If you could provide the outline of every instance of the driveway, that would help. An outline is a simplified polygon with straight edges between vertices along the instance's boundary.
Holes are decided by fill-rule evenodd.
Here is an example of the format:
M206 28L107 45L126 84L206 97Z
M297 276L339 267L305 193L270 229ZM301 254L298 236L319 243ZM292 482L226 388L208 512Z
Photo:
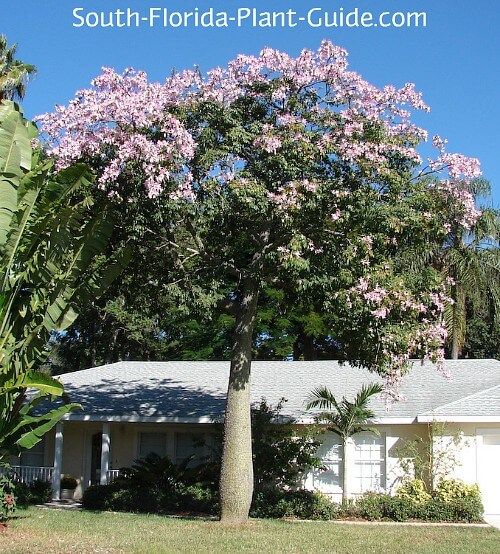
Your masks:
M494 527L498 529L500 529L500 514L496 515L486 515L484 519L489 524Z

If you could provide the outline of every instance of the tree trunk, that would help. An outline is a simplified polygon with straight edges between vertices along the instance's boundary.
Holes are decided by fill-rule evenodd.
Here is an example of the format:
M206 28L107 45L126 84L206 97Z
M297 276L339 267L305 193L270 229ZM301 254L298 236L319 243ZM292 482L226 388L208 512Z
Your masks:
M460 350L458 334L455 328L456 327L454 327L452 335L451 359L455 360L459 358Z
M348 474L347 467L348 469L347 456L347 440L343 440L342 443L343 452L342 459L342 472L343 476L342 483L342 503L343 505L347 503L349 493L348 488Z
M256 283L251 282L244 285L242 299L237 311L225 415L223 449L220 482L220 521L226 523L242 523L247 521L253 494L253 473L251 431L250 392L250 376L253 332L258 303L258 288Z
M454 303L452 307L453 312L452 325L452 336L451 359L459 359L463 337L463 332L462 330L465 325L465 321L461 321L465 316L465 306L463 303L463 296L459 288L458 284L454 284L452 291L452 296Z

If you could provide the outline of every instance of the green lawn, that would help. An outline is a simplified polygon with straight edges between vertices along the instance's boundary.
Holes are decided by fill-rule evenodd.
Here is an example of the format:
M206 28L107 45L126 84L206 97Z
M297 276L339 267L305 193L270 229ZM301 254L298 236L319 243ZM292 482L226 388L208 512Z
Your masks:
M182 520L166 517L128 514L76 512L32 508L27 511L19 511L18 516L0 536L0 552L13 553L48 554L104 552L119 553L221 552L294 553L373 553L416 554L420 553L445 554L500 553L500 532L490 528L438 527L426 526L422 527L379 525L352 525L324 522L298 522L254 520L246 527L226 528L213 521Z

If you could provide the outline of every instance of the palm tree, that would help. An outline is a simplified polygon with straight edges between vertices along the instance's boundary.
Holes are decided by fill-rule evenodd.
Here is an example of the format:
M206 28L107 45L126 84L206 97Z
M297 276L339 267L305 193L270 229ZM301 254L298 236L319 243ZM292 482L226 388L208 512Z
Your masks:
M357 394L353 402L348 401L344 396L340 401L336 400L331 390L324 386L314 389L308 399L306 409L318 408L322 410L330 410L316 415L317 423L327 423L327 429L337 434L340 438L343 451L342 464L343 479L342 494L342 504L346 503L348 496L348 483L347 472L348 464L346 447L348 439L358 432L371 432L378 435L378 430L368 426L368 421L374 417L374 412L367 406L371 397L381 392L383 388L377 382L368 385L364 385Z
M467 306L471 308L474 314L490 307L494 316L494 321L498 322L500 315L500 252L499 248L500 230L500 221L498 211L491 209L485 209L470 232L466 234L463 228L457 225L453 227L449 239L442 249L436 252L436 262L445 276L451 278L450 293L453 303L447 306L445 312L445 320L451 343L451 359L458 359L466 338L467 314ZM481 193L487 189L482 188Z
M26 89L26 84L30 77L36 73L36 69L33 65L24 63L19 60L15 60L17 45L15 44L9 47L6 36L0 34L0 101L4 99L12 100L16 98L23 99Z
M423 243L420 249L401 249L396 261L408 274L421 278L425 269L431 266L440 272L449 282L447 294L454 301L445 307L444 319L448 333L450 355L451 359L458 359L466 338L467 312L478 313L486 312L492 314L496 325L500 322L500 222L499 211L490 207L482 208L481 214L471 229L466 229L457 221L452 224L444 243L440 244ZM468 190L473 194L475 199L486 198L490 195L491 187L485 179L475 179L470 184Z

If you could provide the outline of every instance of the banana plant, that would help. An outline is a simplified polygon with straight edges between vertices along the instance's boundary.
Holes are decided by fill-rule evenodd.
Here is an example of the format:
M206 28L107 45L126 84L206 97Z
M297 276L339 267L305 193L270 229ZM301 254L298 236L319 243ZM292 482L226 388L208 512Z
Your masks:
M93 182L93 174L84 164L78 164L57 172L52 160L44 159L40 150L32 146L37 129L24 118L18 106L9 100L0 103L0 362L1 372L10 376L15 376L40 366L46 354L45 348L51 332L65 330L77 317L78 307L99 297L129 262L130 253L126 248L108 258L104 254L114 226L105 209L97 216L89 217L90 201L86 192Z
M0 385L0 462L5 461L23 450L32 448L68 413L81 407L75 403L61 403L55 405L54 401L62 397L64 392L63 385L57 380L41 372L30 371L13 378L5 380Z
M26 120L17 104L5 100L0 103L0 417L0 456L34 446L64 415L77 408L77 404L49 402L64 395L61 383L39 371L47 355L46 346L53 331L63 331L76 319L79 307L98 298L125 267L130 257L128 248L107 257L106 252L113 225L105 209L91 218L88 190L94 180L91 171L81 163L59 171L36 144L38 133L34 124Z

